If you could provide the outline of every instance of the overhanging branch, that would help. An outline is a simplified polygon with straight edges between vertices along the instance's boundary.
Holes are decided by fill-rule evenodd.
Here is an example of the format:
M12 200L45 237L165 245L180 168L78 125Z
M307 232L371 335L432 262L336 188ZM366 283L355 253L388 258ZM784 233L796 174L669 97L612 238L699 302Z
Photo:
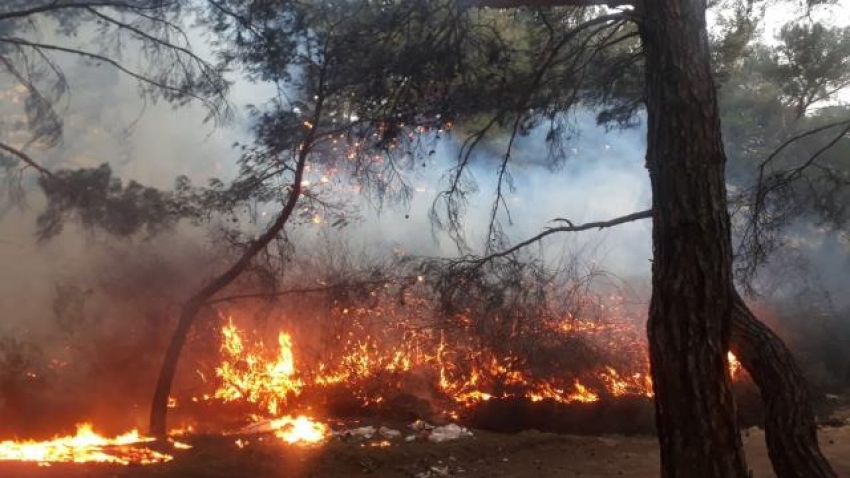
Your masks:
M31 48L35 50L45 50L56 51L76 55L91 60L108 64L129 76L144 84L152 86L160 90L170 92L175 94L193 98L201 102L213 111L217 111L217 108L208 100L198 95L193 93L187 89L167 84L155 78L150 77L130 69L116 59L99 54L59 45L33 42L21 38L13 37L0 37L0 44L5 43Z
M626 6L633 6L636 2L633 0L470 0L471 4L476 7L505 8L516 8L523 7L542 8L564 6L586 7L593 6L607 6L611 7Z
M56 180L58 178L49 170L39 164L28 155L18 149L4 143L0 141L0 149L9 153L18 158L41 174Z
M0 21L7 20L24 18L36 15L55 12L60 10L75 9L81 9L91 7L109 7L119 9L148 10L153 10L165 8L174 4L170 2L154 2L147 4L136 2L130 2L110 0L95 0L73 1L65 2L57 0L51 3L29 8L4 12L0 12Z
M505 250L482 257L476 258L465 259L461 262L473 263L480 267L482 265L495 259L507 256L521 249L539 241L549 235L562 232L580 232L594 229L599 230L643 219L647 219L652 217L652 210L644 210L615 218L610 220L593 222L578 225L574 225L568 221L560 219L568 224L567 226L554 227L546 230Z

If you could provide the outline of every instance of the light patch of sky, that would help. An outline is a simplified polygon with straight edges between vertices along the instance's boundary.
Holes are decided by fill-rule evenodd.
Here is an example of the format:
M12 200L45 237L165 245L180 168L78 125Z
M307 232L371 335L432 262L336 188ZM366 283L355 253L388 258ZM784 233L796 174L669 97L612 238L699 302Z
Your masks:
M754 3L754 9L759 17L758 24L758 41L768 45L776 45L780 42L777 37L782 26L791 21L809 21L830 26L843 27L850 26L850 0L836 0L831 3L821 4L808 9L804 0L790 0L778 1L774 0L766 2L762 1ZM722 18L734 13L732 9L725 1L721 1L719 5L707 12L707 23L710 31L717 31ZM850 88L846 88L835 95L835 102L850 102Z

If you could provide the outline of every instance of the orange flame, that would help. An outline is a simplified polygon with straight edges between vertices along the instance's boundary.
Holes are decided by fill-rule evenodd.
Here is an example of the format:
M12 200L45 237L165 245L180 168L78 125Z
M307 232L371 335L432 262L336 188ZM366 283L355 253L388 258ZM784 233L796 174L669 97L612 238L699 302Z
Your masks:
M462 343L450 345L443 333L436 337L424 331L406 336L406 340L393 344L381 344L378 339L367 334L358 340L352 337L343 343L343 349L332 366L322 362L297 363L293 337L282 331L278 337L278 349L270 353L262 342L248 343L231 319L222 329L222 361L215 371L221 382L212 397L226 401L240 400L256 405L271 417L277 417L291 401L307 388L328 387L343 383L363 400L364 405L382 403L386 398L378 394L387 387L365 387L366 380L379 378L384 385L395 374L417 370L433 371L436 389L460 407L467 407L496 398L523 398L533 401L552 400L563 403L592 403L606 397L639 396L653 398L652 381L647 369L648 361L638 355L622 369L607 365L580 377L537 377L519 355L498 356L494 351ZM597 334L602 346L628 339L626 327L617 324L571 322L558 323L555 328L563 333ZM737 378L741 365L731 352L728 357L731 376ZM282 424L289 424L293 419L284 416ZM444 412L456 415L456 410L449 408Z
M27 440L23 441L0 441L0 461L14 461L37 462L43 464L62 462L85 463L92 462L127 464L150 464L170 461L174 457L137 445L154 441L154 439L141 436L136 429L111 439L94 432L91 424L82 424L77 427L76 435L59 437L46 441Z
M300 379L296 377L296 372L291 337L284 332L279 335L279 353L275 359L268 360L263 357L262 342L257 345L259 352L247 351L237 328L231 320L222 330L223 342L221 348L223 359L215 374L221 379L221 384L215 392L214 397L227 402L243 399L251 403L260 405L273 415L278 414L281 404L285 404L288 397L299 394L303 385Z
M315 444L324 441L330 434L328 427L324 424L316 421L308 417L303 415L296 417L286 416L275 420L271 423L272 427L275 431L275 436L287 443L292 444Z

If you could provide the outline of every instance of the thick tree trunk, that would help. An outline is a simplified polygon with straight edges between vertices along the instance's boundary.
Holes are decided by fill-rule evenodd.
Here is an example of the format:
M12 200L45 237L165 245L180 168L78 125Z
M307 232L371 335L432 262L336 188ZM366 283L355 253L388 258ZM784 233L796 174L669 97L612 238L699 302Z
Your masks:
M815 420L805 379L795 362L790 351L776 335L753 315L741 298L736 296L734 302L734 312L731 333L730 349L749 373L759 388L765 408L765 431L769 454L777 478L833 478L837 476L820 451Z
M653 289L648 322L651 367L655 393L656 418L661 451L662 476L668 478L747 478L747 470L735 417L734 401L726 362L733 305L732 251L724 174L725 161L705 23L705 3L701 0L646 0L640 30L646 61L646 96L648 129L647 162L653 193Z

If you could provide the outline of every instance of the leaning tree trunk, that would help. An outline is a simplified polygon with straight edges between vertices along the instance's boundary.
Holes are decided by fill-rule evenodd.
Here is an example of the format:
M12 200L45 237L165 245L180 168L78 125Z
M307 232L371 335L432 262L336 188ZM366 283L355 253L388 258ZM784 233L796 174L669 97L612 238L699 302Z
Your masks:
M651 368L655 394L656 419L661 451L662 478L746 478L747 470L736 420L731 382L725 358L728 347L734 293L730 228L726 203L725 162L714 82L712 77L703 0L645 0L641 9L640 33L645 55L648 141L646 161L653 194L653 244L652 293L648 323Z
M172 384L182 350L189 332L198 314L205 303L244 272L254 258L273 240L278 236L291 216L301 194L303 175L308 155L315 136L315 128L310 128L299 150L290 192L279 215L263 234L250 244L235 263L190 298L184 305L161 367L151 406L149 428L151 436L162 437L166 436L166 424L167 406ZM317 124L322 108L321 96L315 108L313 124Z
M730 348L751 376L758 387L765 407L765 432L769 455L777 478L833 478L837 476L819 449L816 425L805 378L796 364L790 351L774 333L755 317L740 297L735 296L732 322Z
M166 433L166 420L168 400L181 353L189 332L198 314L207 301L241 275L251 262L281 231L291 215L300 194L300 186L303 169L303 164L296 171L293 189L281 213L272 225L240 256L239 260L223 273L215 278L187 301L182 308L178 323L170 342L163 361L152 401L149 428L151 436L164 437Z

